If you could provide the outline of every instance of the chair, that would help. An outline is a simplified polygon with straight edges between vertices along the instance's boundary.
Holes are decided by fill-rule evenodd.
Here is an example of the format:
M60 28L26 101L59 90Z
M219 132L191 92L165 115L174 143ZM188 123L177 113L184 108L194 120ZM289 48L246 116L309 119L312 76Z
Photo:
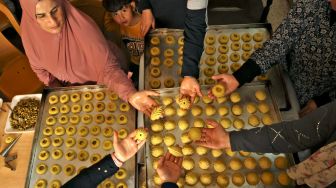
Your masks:
M40 92L44 86L42 82L40 82L36 75L32 70L30 66L28 58L23 54L14 46L10 43L4 35L0 31L0 68L1 66L0 75L0 92L2 96L7 100L11 100L13 96L20 94L24 94ZM2 3L0 3L0 12L7 17L7 21L13 26L16 31L20 34L20 30L19 25L12 14L6 6ZM3 20L0 20L0 26L1 24Z

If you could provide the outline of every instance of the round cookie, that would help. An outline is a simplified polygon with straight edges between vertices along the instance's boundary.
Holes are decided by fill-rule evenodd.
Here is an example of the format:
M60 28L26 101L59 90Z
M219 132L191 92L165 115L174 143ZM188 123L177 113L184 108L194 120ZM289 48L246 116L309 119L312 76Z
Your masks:
M187 144L189 145L184 145L182 149L183 156L184 155L189 156L194 154L194 149L191 145Z
M51 153L52 158L56 160L60 159L63 155L63 154L62 150L58 149L54 149Z
M182 36L178 38L178 45L183 46L184 44L184 36Z
M224 64L220 64L218 67L218 72L221 74L227 73L229 71L229 67L228 66Z
M211 45L213 45L215 43L216 39L215 35L213 34L208 34L205 39L206 44Z
M65 164L64 171L65 169L65 173L67 176L71 176L74 175L76 171L75 166L71 164L67 164L66 166Z
M186 170L191 170L193 169L195 165L194 160L190 157L184 157L182 163L182 167Z
M109 137L113 136L113 131L114 131L112 127L105 127L103 131L103 136L108 138Z
M69 105L65 104L60 107L60 112L63 114L67 114L70 110L70 109Z
M253 40L256 42L261 42L263 39L263 34L258 32L258 33L253 34Z
M68 148L72 147L76 144L76 140L72 137L68 137L65 141L66 147L68 147Z
M207 85L214 85L216 81L211 78L212 77L207 77L206 79L205 77L204 84Z
M104 140L102 145L104 150L107 151L111 150L113 147L113 142L110 140Z
M217 149L213 149L212 148L211 153L214 158L217 158L221 156L223 152L221 151L223 150Z
M78 152L78 160L81 161L86 161L89 157L89 155L87 151L83 150L82 150Z
M114 123L116 118L115 117L114 115L110 114L106 116L106 123L110 125Z
M127 184L124 182L119 182L116 186L116 188L128 188Z
M176 111L174 107L172 106L167 106L164 110L164 116L169 117L170 116L174 116L176 113Z
M48 99L49 103L50 104L52 105L58 103L59 99L58 96L54 95L51 95L51 97L50 95Z
M52 127L45 127L43 130L43 135L47 136L51 136L53 134L53 130ZM13 142L11 141L9 142L7 143L9 143ZM6 141L8 137L9 138L8 136L6 139Z
M159 121L156 121L152 123L151 126L151 130L154 132L161 132L164 128L163 123Z
M207 157L202 157L201 159L200 157L198 164L201 169L205 170L209 169L210 165L210 163L209 159L205 158Z
M204 69L203 68L204 75L208 76L206 77L211 77L215 74L215 70L213 68L209 67L208 67Z
M267 97L265 91L261 90L257 90L255 93L255 95L256 99L260 101L264 101L266 98Z
M181 142L185 144L191 143L192 141L189 137L188 133L190 132L184 132L183 134L182 132L181 138Z
M191 186L195 185L198 181L198 177L197 174L193 173L195 172L188 171L190 172L187 172L185 176L185 180L186 184L190 185Z
M258 104L258 109L261 113L265 113L264 114L269 112L270 110L269 105L267 104L268 103L262 102Z
M227 155L231 157L232 157L237 153L228 148L225 149L226 155Z
M118 124L123 125L124 125L128 123L128 119L126 115L122 114L120 114L117 119Z
M203 173L205 174L201 174L200 179L201 184L206 186L211 184L212 182L212 176L208 173Z
M239 41L240 39L240 35L239 34L234 32L234 34L233 32L230 36L231 41Z
M66 94L62 94L60 97L60 102L63 103L63 104L68 102L69 100L69 96Z
M166 78L164 81L164 86L167 88L171 88L175 86L175 82L174 79L170 78Z
M83 98L85 101L89 101L93 99L93 95L92 92L88 91L87 91L83 93Z
M204 52L208 55L212 55L216 52L216 48L213 46L206 46L204 51L206 51Z
M96 153L94 154L90 157L90 162L93 164L99 162L101 159L101 155Z
M123 128L119 130L118 131L118 138L123 139L127 137L128 135L128 130L124 128Z
M238 130L243 129L245 124L243 120L238 118L235 118L233 121L233 126Z
M225 54L229 51L229 47L225 44L226 45L220 45L218 48L218 52L224 55Z
M247 103L246 107L246 111L251 114L254 114L257 110L257 108L255 104L251 102Z
M256 174L258 173L252 172L248 172L246 175L246 180L248 184L253 186L257 185L260 181L260 179L258 175Z
M84 126L81 126L79 129L79 135L82 137L84 137L88 135L89 131L88 127Z
M231 45L231 49L234 51L239 51L241 47L240 43L238 42L232 42Z
M54 117L53 116L49 116L46 120L46 124L50 126L53 125L57 122L57 119Z
M159 134L153 134L151 137L151 144L154 145L158 145L162 143L163 141L163 139L161 135Z
M231 64L230 68L232 72L234 72L238 70L241 66L242 65L237 62L235 62Z
M258 116L254 115L250 115L248 118L248 122L251 126L256 127L260 124L260 120L259 120Z
M93 118L92 117L90 114L84 114L81 119L81 121L85 124L90 124L91 123Z
M160 44L160 38L157 36L153 36L150 41L150 42L152 45L156 45Z
M88 141L84 138L79 138L77 142L78 143L77 147L80 149L85 149L87 147L88 143Z
M248 33L244 33L242 36L242 40L245 42L250 42L252 39L252 35Z
M228 107L225 106L221 106L220 108L219 106L218 113L220 116L224 116L228 115L229 111Z
M89 113L87 112L91 112L94 108L92 103L91 102L88 102L84 103L83 107L83 111Z
M239 187L243 185L245 182L245 180L244 175L240 174L242 173L236 172L232 174L232 183L237 186Z
M161 72L159 68L157 67L152 67L150 71L151 76L154 76L152 77L157 78L161 76Z
M195 118L194 123L193 121L193 126L196 127L203 128L205 125L204 121L200 118Z
M152 57L150 62L151 64L151 65L155 66L159 66L161 63L160 58L158 57Z
M235 52L234 52L230 54L230 60L233 62L238 62L240 60L240 56L239 53Z
M272 164L271 160L267 157L263 156L260 158L258 159L260 160L258 160L260 168L264 170L267 169L271 168Z
M120 104L119 109L121 112L128 112L130 109L130 107L128 103L124 102Z
M168 120L164 122L164 128L168 131L174 130L176 127L176 122L175 124L174 120Z
M251 54L248 52L243 52L241 57L242 57L243 62L244 61L247 61L250 57Z
M222 118L220 121L220 123L224 129L227 129L231 127L232 123L232 121L228 118Z
M201 156L207 154L208 150L208 148L201 146L197 146L196 149L196 153Z
M127 173L126 169L123 168L119 168L119 169L114 176L117 178L115 179L121 180L125 179L127 177Z
M166 58L170 58L174 56L174 51L171 49L166 49L164 52L164 57Z
M160 55L160 49L157 47L152 47L150 50L151 57L152 56L156 56Z
M171 35L167 35L165 38L165 42L170 45L175 44L175 37Z
M271 172L267 171L263 171L261 175L261 180L264 185L269 185L273 184L274 180L274 176Z
M50 155L48 151L46 150L41 150L38 156L39 160L40 160L44 161L48 159Z
M101 112L104 111L105 107L105 103L103 102L97 102L95 106L97 112Z
M194 141L199 140L201 137L201 129L197 127L192 127L191 129L190 127L188 134L190 139Z
M239 93L238 92L234 92L230 95L230 99L232 103L237 103L241 101L241 98Z
M151 152L152 156L155 157L159 157L163 155L164 153L163 147L161 146L153 146Z
M71 161L75 159L77 154L76 153L75 151L70 149L71 150L68 150L65 154L65 159L69 161Z
M55 137L54 139L53 137L52 144L54 147L58 147L62 146L63 142L63 139L60 137Z
M242 167L242 163L240 159L238 158L232 158L229 163L230 168L235 171L240 170Z
M90 133L95 136L99 135L101 131L101 128L99 126L95 125L96 126L92 126L90 129Z
M175 139L176 141L175 136L171 133L169 133L165 135L163 139L164 142L166 146L169 146L167 147L174 145L175 143Z
M232 105L232 110L231 108L232 114L233 114L237 116L238 116L242 115L243 111L243 109L239 104L236 104Z
M45 137L41 139L39 144L41 144L39 145L43 148L46 148L50 146L51 142L50 138L49 137Z
M159 175L156 173L155 173L153 177L153 181L155 185L161 185L162 184L162 180L161 180Z
M62 169L60 165L58 164L53 164L50 169L51 173L54 175L56 175L60 173Z
M225 94L226 89L225 88L222 84L217 84L213 86L211 90L212 94L216 97L223 97Z
M218 160L215 161L213 165L215 171L219 173L224 172L226 168L224 161L218 159Z
M57 106L52 106L48 109L50 110L48 111L50 115L55 115L59 113L59 108L58 110Z
M37 188L46 188L47 186L47 181L43 179L38 179L40 180L37 180L34 187Z
M181 45L178 49L178 55L182 56L183 55L183 51L184 47L182 46Z
M243 50L248 52L252 50L252 45L249 43L244 43L242 46L242 48Z
M79 93L74 93L70 95L70 100L74 103L78 102L79 100L80 102L81 97Z
M54 134L58 136L61 136L65 134L65 130L64 127L60 126L57 126L54 131Z
M171 58L166 58L163 62L163 64L169 68L173 66L174 64L174 60Z
M253 170L255 169L257 165L257 160L256 162L255 158L251 157L248 157L244 159L244 164L245 168L250 169L248 170Z
M278 176L277 179L278 183L283 186L288 186L291 182L291 180L287 174L286 171L281 171Z
M185 119L180 119L177 124L178 124L178 127L181 128L179 129L183 131L189 128L189 124L187 120Z
M177 64L178 62L178 65L182 66L183 64L183 56L179 56L178 59Z
M183 117L187 115L188 111L189 110L183 110L185 109L178 108L177 110L177 114L179 117Z
M288 161L284 156L280 156L278 157L274 160L274 164L276 168L280 169L284 169L288 168Z
M205 113L207 116L211 116L215 114L216 114L216 109L213 105L209 104L205 106Z
M262 123L265 125L272 125L273 124L273 120L272 116L268 114L264 114L262 118Z
M218 38L218 42L221 44L227 44L229 40L229 37L224 34L220 35Z
M219 185L221 187L227 187L230 183L229 177L227 175L223 174L219 174L216 179L217 183L217 185Z
M217 61L222 64L229 62L228 61L228 56L225 54L221 54L217 57Z

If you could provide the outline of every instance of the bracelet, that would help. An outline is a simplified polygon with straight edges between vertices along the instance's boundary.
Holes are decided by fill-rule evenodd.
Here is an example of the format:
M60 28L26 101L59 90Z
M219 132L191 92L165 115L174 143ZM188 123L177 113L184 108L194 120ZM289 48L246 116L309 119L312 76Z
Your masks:
M115 153L114 151L111 155L111 156L113 160L116 165L116 166L121 167L123 164L123 162L118 159L115 155Z

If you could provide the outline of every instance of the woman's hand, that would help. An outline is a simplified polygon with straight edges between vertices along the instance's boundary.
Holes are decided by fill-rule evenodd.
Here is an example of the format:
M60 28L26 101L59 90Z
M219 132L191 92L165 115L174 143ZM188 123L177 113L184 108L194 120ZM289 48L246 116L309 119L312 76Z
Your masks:
M158 105L150 96L159 96L159 93L152 91L138 91L130 96L128 99L129 103L135 108L140 111L144 113L148 116L150 116L152 108Z
M180 93L184 96L186 96L190 97L192 103L193 103L196 96L202 97L203 96L201 91L200 86L197 80L193 77L189 76L185 76L181 83L180 89Z
M206 123L206 124L211 126L214 128L202 128L201 135L201 139L197 141L196 140L196 144L202 146L214 149L232 148L231 147L230 142L229 133L224 130L221 126L221 125L216 122L211 120L207 120Z
M151 9L146 9L142 11L141 24L140 28L141 32L141 35L144 37L152 26L153 30L155 27L155 20L153 15Z
M167 182L171 182L176 183L178 180L181 174L181 167L183 159L182 157L176 157L171 154L168 152L163 156L162 156L158 162L157 172L162 182L162 183Z
M318 108L317 107L317 106L314 100L312 99L310 100L309 100L305 106L306 107L303 107L299 113L299 117L301 118L308 114Z
M231 93L237 89L239 85L239 83L233 75L229 74L221 74L217 75L211 76L213 77L211 78L219 83L223 84L226 89L225 94L226 95L230 94ZM209 97L214 98L216 97L212 94L211 89L210 89L208 93Z
M123 163L135 155L140 148L145 144L146 140L140 141L135 139L136 134L136 130L131 133L124 139L120 141L118 139L118 135L116 131L114 131L113 143L114 151L115 151L114 154L117 159Z

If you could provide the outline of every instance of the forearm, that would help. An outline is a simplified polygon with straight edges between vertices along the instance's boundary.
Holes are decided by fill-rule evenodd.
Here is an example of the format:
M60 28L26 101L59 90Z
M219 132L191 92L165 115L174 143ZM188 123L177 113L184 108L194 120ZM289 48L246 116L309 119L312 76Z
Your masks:
M71 188L75 187L88 188L96 187L105 179L115 174L119 169L112 160L111 155L106 155L102 160L95 164L83 170L76 176L63 185L62 188Z
M268 126L246 130L230 132L230 139L231 149L235 151L241 150L254 152L277 153L288 153L301 151L306 149L324 144L329 140L336 129L336 118L334 118L336 111L336 102L333 102L319 108L310 114L301 119L289 122L283 122Z
M206 30L205 15L206 17L206 9L194 10L187 9L187 14L185 19L184 42L183 63L181 76L190 76L198 78L199 74L199 69L198 65L203 51L203 42Z
M239 83L240 86L248 82L251 82L257 75L261 74L261 70L259 66L254 60L250 59L248 61L244 63L242 67L240 69L233 73L233 75Z

